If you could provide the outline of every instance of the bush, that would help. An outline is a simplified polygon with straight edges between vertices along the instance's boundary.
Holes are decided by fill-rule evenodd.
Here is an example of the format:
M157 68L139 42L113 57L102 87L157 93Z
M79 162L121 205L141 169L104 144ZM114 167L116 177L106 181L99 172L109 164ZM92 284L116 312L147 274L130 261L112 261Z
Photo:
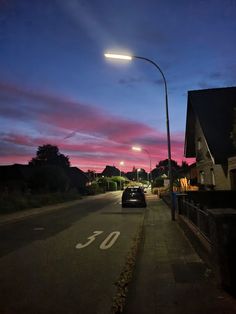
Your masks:
M117 183L111 180L109 180L108 183L107 190L110 191L117 191Z
M117 188L121 189L120 188L122 189L124 186L124 182L127 180L123 177L121 176L115 176L111 177L111 180L116 183L117 187Z
M153 187L163 187L164 185L164 179L162 177L159 177L155 178L155 179L153 183Z
M105 191L104 186L100 184L100 186L98 182L91 182L93 183L89 186L88 187L88 195L95 195L100 193L104 193Z
M39 207L47 205L50 205L67 201L81 198L80 194L76 193L73 191L65 193L60 193L28 194L26 195L12 194L9 196L1 196L0 199L0 213L3 214L14 212L26 209Z

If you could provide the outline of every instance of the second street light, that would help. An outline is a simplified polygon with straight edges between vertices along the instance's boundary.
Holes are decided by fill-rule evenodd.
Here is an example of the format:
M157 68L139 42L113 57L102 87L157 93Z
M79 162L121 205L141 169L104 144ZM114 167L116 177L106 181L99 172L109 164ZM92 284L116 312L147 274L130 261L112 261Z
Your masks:
M106 58L119 59L131 61L133 59L140 59L148 62L152 64L160 73L162 77L164 82L165 94L165 100L166 120L167 137L168 155L168 164L169 180L169 184L171 207L171 216L172 220L175 220L175 209L173 201L173 178L171 164L171 149L170 134L169 119L168 98L167 84L166 79L163 72L159 66L153 61L147 58L139 56L131 55L124 55L109 53L105 53L104 55Z
M141 152L142 151L146 152L149 158L149 173L148 178L147 178L150 184L151 184L151 176L152 178L151 173L151 166L152 168L151 163L151 157L149 152L147 152L149 151L145 149L138 146L132 146L132 150Z

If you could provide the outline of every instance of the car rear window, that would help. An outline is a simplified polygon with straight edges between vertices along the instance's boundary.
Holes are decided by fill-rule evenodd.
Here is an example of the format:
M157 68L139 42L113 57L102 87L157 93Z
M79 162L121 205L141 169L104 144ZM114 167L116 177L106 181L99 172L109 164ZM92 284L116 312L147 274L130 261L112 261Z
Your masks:
M138 188L130 188L126 190L126 193L130 194L131 193L141 193L141 190Z

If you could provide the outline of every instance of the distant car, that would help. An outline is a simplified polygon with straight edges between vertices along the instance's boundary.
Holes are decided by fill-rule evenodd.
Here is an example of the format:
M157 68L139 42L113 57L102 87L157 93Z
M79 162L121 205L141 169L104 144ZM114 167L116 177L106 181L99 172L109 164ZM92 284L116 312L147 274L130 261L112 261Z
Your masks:
M122 207L147 207L145 195L143 189L140 187L128 187L123 191L122 198Z

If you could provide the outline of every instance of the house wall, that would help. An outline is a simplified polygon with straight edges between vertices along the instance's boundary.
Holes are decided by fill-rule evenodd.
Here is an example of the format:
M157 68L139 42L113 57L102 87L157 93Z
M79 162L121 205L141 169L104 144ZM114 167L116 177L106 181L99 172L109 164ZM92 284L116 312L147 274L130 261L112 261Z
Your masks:
M216 184L215 189L218 190L230 190L231 188L230 183L229 176L226 175L221 165L217 164L215 165L214 166L214 170L215 174Z
M211 186L213 185L216 190L230 190L230 185L229 178L225 172L220 164L215 164L213 156L211 154L201 127L199 122L197 119L195 126L195 140L196 162L196 167L197 171L198 183L207 186Z
M236 156L234 157L232 157L228 159L228 176L230 184L232 190L236 190Z

